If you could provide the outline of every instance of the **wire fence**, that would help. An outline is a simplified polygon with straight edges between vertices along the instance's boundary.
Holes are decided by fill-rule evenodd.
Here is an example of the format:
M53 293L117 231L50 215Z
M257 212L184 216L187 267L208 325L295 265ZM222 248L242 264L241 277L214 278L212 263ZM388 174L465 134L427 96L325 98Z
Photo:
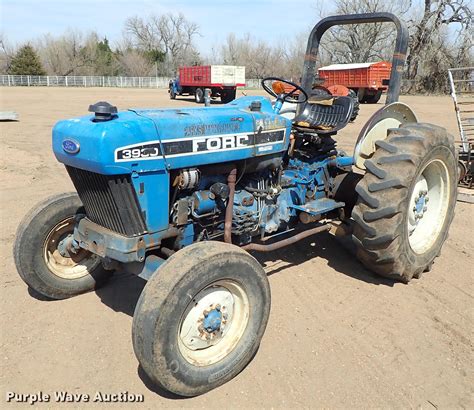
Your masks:
M0 86L40 86L63 87L108 87L131 88L168 88L170 77L129 77L93 76L43 76L21 75L0 75ZM261 89L260 80L256 79L247 79L245 89Z

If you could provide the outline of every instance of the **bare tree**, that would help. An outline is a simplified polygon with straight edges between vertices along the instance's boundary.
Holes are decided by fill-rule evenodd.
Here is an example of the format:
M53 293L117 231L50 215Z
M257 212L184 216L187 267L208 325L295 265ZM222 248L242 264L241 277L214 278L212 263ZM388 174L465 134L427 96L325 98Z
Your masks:
M119 53L118 60L121 66L121 71L123 75L128 76L150 76L153 72L153 66L147 58L140 51L132 49L128 49Z
M247 33L242 38L237 38L233 32L227 36L226 41L222 46L221 51L221 61L223 64L236 65L244 65L246 68L246 76L250 78L262 78L268 76L277 75L285 77L293 77L295 65L294 59L297 53L289 47L283 42L274 46L271 46L261 40L257 40ZM298 72L301 68L303 59L301 58L298 65ZM293 41L288 44L294 44Z
M15 53L15 49L8 43L6 36L2 33L0 33L0 73L5 74L8 70L10 66L13 57Z
M164 57L162 61L154 60L159 62L160 72L167 75L174 73L179 65L190 64L196 63L199 58L199 54L194 46L193 41L199 33L198 25L188 20L180 13L176 15L170 13L165 15L160 16L152 15L147 18L135 17L129 18L125 23L124 33L127 40L136 48L148 53L153 52L156 57L160 51Z
M62 35L56 38L49 34L44 36L38 43L37 47L43 60L46 69L49 74L62 75L77 75L90 74L93 69L95 60L98 37L96 33L90 33L85 36L80 31L69 31Z
M437 73L449 68L449 63L443 66L440 62L449 58L451 53L448 49L447 44L446 32L444 29L453 24L457 24L460 28L457 38L466 40L466 38L471 37L471 48L472 46L472 38L469 33L472 28L472 11L469 6L469 0L424 0L424 6L421 18L414 18L409 21L411 35L410 36L410 42L409 53L407 57L407 76L412 82L411 90L421 82L426 84L425 77L431 78ZM469 58L470 49L465 42L463 46L459 48L459 52L465 55L456 57L459 59L464 59Z
M393 25L385 23L374 23L368 24L336 26L329 30L323 38L321 45L323 63L345 63L367 62L387 59L392 54L395 32ZM337 0L335 14L348 14L382 12L391 12L400 15L405 13L409 6L408 0L404 0L395 2L388 0Z

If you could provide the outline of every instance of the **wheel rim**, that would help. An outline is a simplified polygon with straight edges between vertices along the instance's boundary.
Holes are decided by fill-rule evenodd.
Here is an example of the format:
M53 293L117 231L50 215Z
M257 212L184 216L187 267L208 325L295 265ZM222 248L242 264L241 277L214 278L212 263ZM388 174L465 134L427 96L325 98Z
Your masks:
M206 366L216 363L232 352L238 343L246 329L249 318L250 310L248 298L242 286L234 281L228 280L221 280L210 285L199 292L188 305L180 321L178 340L179 349L184 358L190 363L197 366Z
M412 192L409 204L408 215L408 224L409 244L415 253L421 254L429 250L436 241L444 224L449 204L449 194L450 190L448 174L448 170L445 164L440 160L436 159L426 164L417 179Z
M100 264L100 258L83 248L79 248L74 252L67 253L68 257L65 253L60 251L60 245L64 245L65 241L71 240L76 221L75 217L70 217L57 224L48 234L44 243L43 250L43 254L44 260L49 270L55 275L64 279L77 279L87 275Z

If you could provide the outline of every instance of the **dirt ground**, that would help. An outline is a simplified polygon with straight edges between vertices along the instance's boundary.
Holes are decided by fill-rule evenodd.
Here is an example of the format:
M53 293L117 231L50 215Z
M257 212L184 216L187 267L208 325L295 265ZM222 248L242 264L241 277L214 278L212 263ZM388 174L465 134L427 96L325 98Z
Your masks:
M100 100L110 101L122 109L130 107L195 106L191 100L169 101L165 90L109 89L0 88L0 109L19 112L19 122L1 122L1 230L0 234L1 304L1 407L6 408L5 392L27 393L64 391L90 394L127 392L144 395L144 407L208 407L419 408L474 408L473 351L473 293L474 205L458 202L449 238L431 272L407 285L395 284L371 275L333 236L321 234L292 247L264 255L260 259L268 273L272 289L272 310L268 327L257 355L244 371L228 384L198 398L178 399L156 389L139 368L131 345L131 325L134 306L145 283L140 278L118 273L103 289L62 302L35 299L18 276L11 256L16 228L27 211L37 202L50 195L70 190L72 186L62 166L56 162L51 150L51 129L56 120L86 114L88 105ZM402 97L417 113L420 120L442 125L455 135L457 131L453 108L449 97ZM358 119L338 135L339 146L350 152L362 124L379 105L363 105ZM56 407L58 403L48 403L43 407Z

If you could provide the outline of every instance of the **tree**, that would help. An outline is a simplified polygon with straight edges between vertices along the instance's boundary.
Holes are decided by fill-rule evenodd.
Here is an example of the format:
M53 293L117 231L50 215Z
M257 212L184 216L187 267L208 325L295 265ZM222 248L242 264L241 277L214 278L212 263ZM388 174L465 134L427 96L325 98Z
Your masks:
M444 76L447 69L451 64L456 65L456 60L461 61L472 60L469 55L472 45L472 37L469 33L472 28L473 16L472 11L469 6L469 0L423 0L424 6L421 17L409 20L410 36L410 44L407 59L407 77L412 81L410 91L414 91L420 88L425 89L427 84L433 81L435 77ZM448 26L455 24L460 27L456 41L458 50L461 55L453 55L446 33ZM470 42L471 46L467 46L466 42ZM445 84L445 80L440 82Z
M180 13L176 15L170 13L162 16L151 15L147 18L133 17L126 20L124 33L126 37L126 41L135 49L148 54L148 56L156 57L152 63L158 63L160 73L164 75L173 75L179 65L189 65L200 61L199 54L194 46L193 41L198 34L198 25L188 20Z
M85 35L79 31L73 31L71 30L58 37L54 37L48 34L42 40L39 44L39 49L48 72L50 74L66 76L71 74L76 75L86 75L93 74L96 63L96 51L99 40L98 36L95 32L91 32Z
M132 48L128 48L118 52L118 60L120 65L121 73L126 76L138 77L143 76L150 76L153 71L153 66L148 57L138 50Z
M392 54L395 35L395 30L393 25L385 23L372 23L370 24L361 24L336 26L329 30L323 38L321 46L323 53L322 59L327 63L357 63L384 60L388 59ZM379 12L390 12L400 15L404 14L409 7L408 0L404 0L395 2L388 0L336 0L336 10L334 14L340 15Z
M12 59L8 71L9 74L16 75L45 75L46 73L41 63L40 59L35 50L31 45L27 44L19 49Z
M5 74L8 72L14 53L15 55L13 48L9 45L5 35L2 33L0 33L0 73Z
M104 39L96 43L95 52L94 74L104 76L112 76L117 75L119 69L118 64L115 53L110 48L108 39L105 36Z

